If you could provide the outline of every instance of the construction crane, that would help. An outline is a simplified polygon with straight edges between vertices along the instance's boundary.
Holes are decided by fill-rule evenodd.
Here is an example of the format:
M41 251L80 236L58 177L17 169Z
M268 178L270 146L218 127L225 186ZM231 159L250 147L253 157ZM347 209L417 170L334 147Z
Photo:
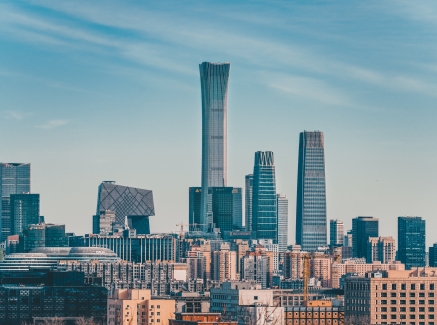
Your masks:
M184 226L187 226L187 223L186 225L183 221L180 223L175 225L180 227L180 234L179 232L180 238L183 238L184 236Z

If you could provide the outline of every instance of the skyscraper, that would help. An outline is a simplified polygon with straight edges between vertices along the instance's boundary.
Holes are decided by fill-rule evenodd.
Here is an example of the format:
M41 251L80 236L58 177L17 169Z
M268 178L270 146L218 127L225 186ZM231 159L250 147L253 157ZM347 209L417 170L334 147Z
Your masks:
M278 225L277 224L278 231L278 240L277 240L279 252L283 252L287 251L288 239L288 200L285 194L277 194L277 215Z
M343 246L344 236L344 226L343 222L337 219L333 220L331 218L330 223L330 245L333 246Z
M149 217L155 215L152 191L149 190L117 185L112 181L105 181L100 184L98 194L97 210L96 215L99 216L109 210L115 212L115 222L120 228L127 222L130 228L135 228L137 234L150 234Z
M325 172L324 143L324 137L323 132L317 131L311 132L305 131L300 133L299 148L298 175L297 191L296 214L296 243L301 246L303 251L316 251L318 247L327 245L327 226L326 203Z
M253 231L252 230L252 203L253 181L253 174L249 174L245 176L245 230L249 232Z
M405 216L401 217L398 217L398 259L403 263L404 263L407 270L413 267L422 267L426 265L425 256L426 258L425 235L425 220L417 216Z
M17 235L21 234L25 230L27 230L28 226L32 224L38 224L39 220L40 194L28 194L11 194L10 197L11 235Z
M353 257L362 258L367 258L368 254L367 252L368 248L368 242L370 237L379 237L379 220L376 218L368 216L359 216L359 217L352 219L352 245Z
M31 190L31 163L0 163L0 196L2 200L1 230L1 242L6 241L8 236L10 235L11 226L10 205L10 195L13 194L29 193Z
M203 62L199 67L200 71L202 103L202 166L201 185L202 189L201 194L201 228L204 232L210 229L213 222L212 216L208 210L208 204L207 199L209 187L223 187L227 186L227 108L228 86L230 67L230 63L219 63Z
M233 187L232 191L233 201L233 229L236 230L243 230L242 222L243 218L242 213L242 203L243 205L242 198L242 188L240 187Z
M274 156L272 151L259 151L255 153L253 180L252 211L252 230L255 234L256 239L272 239L275 244L277 244L278 237L278 231L276 187L275 175Z
M201 215L201 187L190 187L189 190L189 219L188 217L189 223L189 231L200 231L201 229Z
M210 198L208 200L211 204L210 211L212 211L213 219L213 223L216 228L220 228L221 233L228 231L232 231L241 227L242 217L242 207L241 188L227 187L211 187L208 189Z

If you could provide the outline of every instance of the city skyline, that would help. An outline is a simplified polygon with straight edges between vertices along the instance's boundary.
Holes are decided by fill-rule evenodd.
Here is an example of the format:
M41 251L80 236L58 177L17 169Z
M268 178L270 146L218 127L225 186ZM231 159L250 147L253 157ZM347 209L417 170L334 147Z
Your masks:
M277 10L261 2L252 7L223 3L234 15L213 14L216 8L196 8L208 13L208 21L192 7L184 8L187 18L177 17L175 9L168 7L121 6L115 2L102 9L91 2L75 9L64 4L36 3L32 5L9 3L1 4L3 21L0 32L5 50L1 55L0 75L4 93L0 101L3 161L32 162L33 193L41 193L41 213L54 222L67 224L67 230L79 233L90 232L90 217L95 209L95 187L104 179L115 179L118 183L154 190L157 215L151 222L152 232L175 231L188 210L187 187L200 185L201 129L199 81L196 66L203 61L231 61L233 68L229 101L229 185L244 187L244 176L250 171L253 152L263 150L275 151L277 172L277 192L285 193L289 199L289 242L294 242L294 215L298 133L305 129L324 130L327 141L327 193L328 217L344 220L346 230L351 228L351 219L361 215L371 215L380 219L380 234L398 236L390 226L398 216L417 215L426 220L429 228L435 227L435 176L432 172L437 159L434 103L436 90L434 34L426 33L436 22L427 14L436 10L404 2L385 4L329 4L319 7L299 3L291 8L282 2ZM82 203L76 211L66 211L65 206L71 197ZM338 16L338 9L353 15L353 22ZM294 9L299 20L293 21L286 16ZM113 10L123 14L114 20L111 14ZM436 240L427 235L427 247ZM142 15L155 19L145 23ZM327 38L319 39L320 29ZM153 41L162 36L165 42ZM219 32L217 39L209 35ZM88 12L100 12L93 17ZM123 130L122 137L115 130Z

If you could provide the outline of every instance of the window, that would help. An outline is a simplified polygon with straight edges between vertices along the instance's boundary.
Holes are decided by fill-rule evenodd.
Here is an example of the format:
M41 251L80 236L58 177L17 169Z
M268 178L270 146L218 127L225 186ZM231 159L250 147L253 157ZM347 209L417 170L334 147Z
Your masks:
M400 319L406 319L406 315L405 314L401 314L400 317Z
M428 297L434 297L434 293L433 292L429 292L428 295Z
M384 304L382 305L387 304L387 300L381 300L381 304Z
M415 312L415 307L410 307L409 310L411 312Z
M420 290L425 290L425 284L420 284Z
M392 290L396 290L396 284L392 284Z
M149 307L153 309L154 307L154 305L152 305Z
M430 314L429 316L428 314L429 319L434 319L434 314Z
M381 297L387 297L387 293L383 292L382 294L381 292Z
M390 319L396 319L396 314L391 314Z
M404 307L400 307L400 312L405 312L406 310L406 308Z
M410 305L414 305L415 304L415 300L411 300L409 301Z
M157 322L160 322L160 319L157 319Z
M258 300L258 296L254 296L254 300Z
M396 297L396 292L391 292L390 296L392 297Z
M424 292L420 292L419 295L419 297L425 297L425 293Z
M160 314L160 312L157 312L157 316L161 315Z
M425 315L424 314L420 314L419 317L419 319L425 319Z
M430 290L434 290L434 285L432 282L430 285Z
M414 292L410 292L409 296L411 297L415 297L415 293Z
M406 300L400 300L400 304L404 304L405 305L406 304Z
M415 315L414 314L410 314L410 319L415 319Z
M405 292L401 292L400 295L400 297L406 297L406 293Z
M411 284L411 288L410 286L411 290L415 290L416 287L415 284Z
M396 304L396 300L391 300L390 303L392 304Z
M406 284L401 284L401 290L406 290Z
M428 311L430 312L434 312L434 307L428 307Z
M381 312L387 312L387 308L385 307L381 307Z
M433 303L434 305L434 300L429 300L428 303L432 305Z
M391 307L390 310L392 312L396 312L396 307Z
M419 300L419 304L423 305L424 303L425 305L425 300Z
M387 290L387 284L382 284L382 290Z
M157 305L157 308L160 309L160 305Z
M381 315L381 319L387 319L387 315Z

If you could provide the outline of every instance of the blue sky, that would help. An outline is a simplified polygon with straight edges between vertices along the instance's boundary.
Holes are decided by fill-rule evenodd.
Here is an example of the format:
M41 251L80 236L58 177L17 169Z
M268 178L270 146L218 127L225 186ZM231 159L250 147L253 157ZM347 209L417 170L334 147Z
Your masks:
M228 152L229 186L244 186L244 174L252 173L254 151L271 149L275 154L277 189L289 197L290 243L294 242L295 206L299 131L320 130L325 133L328 219L339 218L350 228L352 218L363 214L380 218L380 235L396 235L397 215L419 215L427 220L427 244L437 241L432 229L437 226L437 140L437 4L431 2L395 1L253 1L189 2L55 1L3 1L0 6L0 162L32 162L32 191L41 194L41 212L49 222L65 223L68 231L79 233L91 232L91 217L95 212L98 185L103 180L115 180L119 184L154 190L156 215L151 222L152 232L177 231L176 222L187 221L188 186L200 186L201 138L201 109L198 64L204 61L231 62L228 123Z

